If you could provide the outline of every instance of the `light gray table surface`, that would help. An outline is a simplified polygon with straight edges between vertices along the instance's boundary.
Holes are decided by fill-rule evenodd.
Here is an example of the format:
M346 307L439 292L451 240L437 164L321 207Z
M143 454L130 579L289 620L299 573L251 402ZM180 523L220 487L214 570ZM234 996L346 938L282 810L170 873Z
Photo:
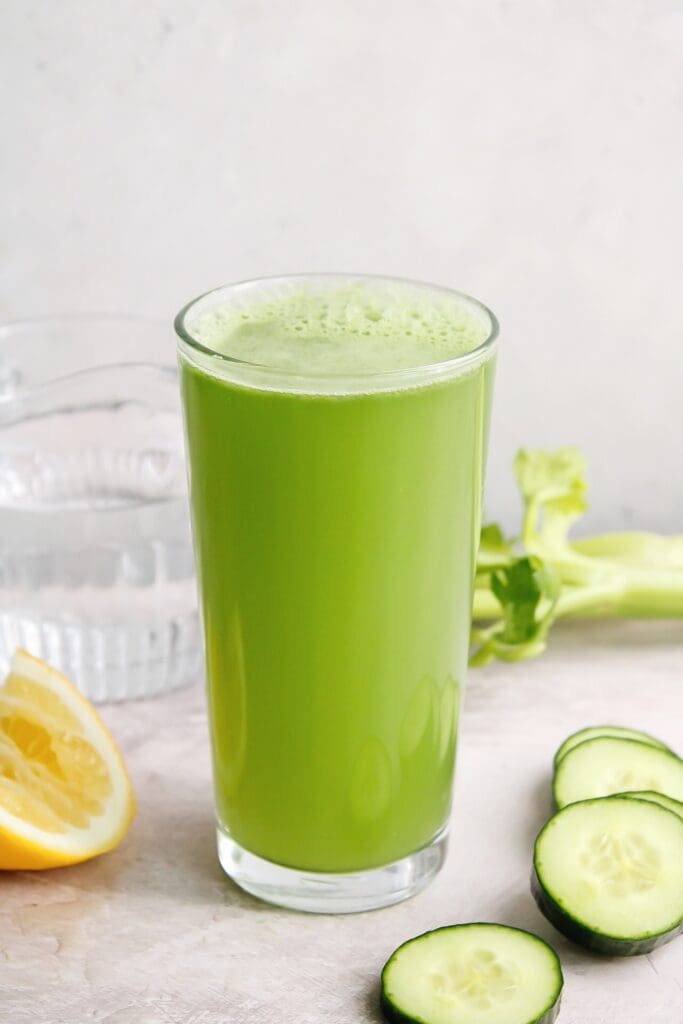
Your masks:
M556 631L549 651L538 661L471 672L462 724L450 851L444 871L427 891L404 904L373 913L344 917L312 916L273 909L239 892L220 872L214 852L210 774L204 697L201 685L166 698L105 708L103 713L125 751L137 791L140 812L130 834L119 850L85 865L50 872L7 874L0 878L0 1024L245 1024L370 1024L381 1020L377 1007L379 969L396 945L410 936L441 924L478 920L500 921L536 931L554 945L562 960L566 982L559 1024L679 1024L683 1019L683 938L646 957L604 960L584 953L561 938L536 910L528 886L532 840L550 811L550 765L553 751L566 734L583 725L612 721L649 730L683 750L683 623L576 623Z

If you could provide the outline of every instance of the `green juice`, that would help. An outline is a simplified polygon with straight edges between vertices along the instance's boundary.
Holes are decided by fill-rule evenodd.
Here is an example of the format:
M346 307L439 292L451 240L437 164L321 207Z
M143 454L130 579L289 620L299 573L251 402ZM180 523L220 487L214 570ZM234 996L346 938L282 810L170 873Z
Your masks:
M459 370L457 358L479 347L491 331L491 322L462 303L357 282L316 291L302 285L285 294L202 313L188 330L216 358L181 345L181 373L188 445L194 538L203 615L217 813L220 826L241 848L277 864L313 872L352 872L387 865L427 845L444 829L449 816L460 698L465 671L493 365L488 353ZM455 358L454 369L430 376L429 365Z

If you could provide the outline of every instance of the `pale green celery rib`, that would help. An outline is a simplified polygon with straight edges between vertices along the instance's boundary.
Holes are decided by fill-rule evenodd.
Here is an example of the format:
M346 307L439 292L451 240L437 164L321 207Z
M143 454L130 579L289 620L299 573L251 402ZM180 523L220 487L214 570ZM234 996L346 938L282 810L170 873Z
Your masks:
M580 586L564 585L554 610L554 618L576 617L677 618L683 618L683 572L648 571L642 570L623 570L614 574L614 578L608 581ZM473 619L477 621L497 619L501 613L500 604L488 588L477 588L474 593L473 610Z
M644 568L683 569L683 535L662 535L645 532L618 532L587 537L576 540L571 543L571 548L583 556L611 559L622 564L639 565Z

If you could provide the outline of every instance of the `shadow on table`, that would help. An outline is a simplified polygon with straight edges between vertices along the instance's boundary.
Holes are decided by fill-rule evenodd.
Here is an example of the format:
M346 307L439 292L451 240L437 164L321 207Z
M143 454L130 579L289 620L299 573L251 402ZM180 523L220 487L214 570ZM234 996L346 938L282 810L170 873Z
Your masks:
M376 982L372 984L363 1001L363 1008L364 1012L363 1021L374 1024L384 1024L385 1019L380 1008L380 991L379 984Z
M147 904L166 903L193 905L264 907L262 903L243 892L226 877L219 865L216 852L215 826L210 795L204 791L194 794L180 791L175 800L171 792L165 791L143 801L131 830L118 849L80 865L41 873L44 880L79 890L93 898L127 897Z
M598 619L577 619L558 622L553 629L549 642L550 649L557 650L583 648L587 646L600 647L614 647L636 649L658 645L679 647L683 637L683 625L680 620Z
M564 944L566 942L540 912L530 891L530 886L526 885L515 892L510 892L507 896L503 897L498 905L496 916L496 922L529 931L542 937L552 945Z
M535 840L541 829L553 815L556 809L554 804L552 788L552 776L550 772L538 779L528 799L529 805L534 811L533 815L520 828L520 840L529 851L529 863L531 864Z

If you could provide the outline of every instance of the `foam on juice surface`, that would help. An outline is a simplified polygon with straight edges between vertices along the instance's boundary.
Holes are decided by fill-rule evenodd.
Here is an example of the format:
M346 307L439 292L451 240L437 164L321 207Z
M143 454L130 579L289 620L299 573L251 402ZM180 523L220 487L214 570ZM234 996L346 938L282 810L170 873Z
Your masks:
M331 374L379 372L419 367L442 362L473 351L488 338L492 325L485 311L460 296L397 284L392 286L355 281L326 287L299 285L242 303L217 307L196 317L189 325L192 336L207 348L240 361L283 370Z

